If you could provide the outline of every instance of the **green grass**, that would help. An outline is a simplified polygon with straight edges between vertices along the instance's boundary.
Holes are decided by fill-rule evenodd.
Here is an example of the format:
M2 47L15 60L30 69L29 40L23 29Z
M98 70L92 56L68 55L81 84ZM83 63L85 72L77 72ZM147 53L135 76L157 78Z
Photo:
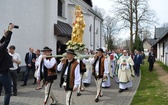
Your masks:
M160 61L157 61L157 62L159 65L160 66L164 69L162 70L166 70L164 71L168 72L168 66L167 66Z
M148 69L148 64L145 60L145 64L141 66L141 81L138 89L135 95L131 104L132 105L168 105L168 97L167 92L168 94L168 88L163 84L164 83L158 80L158 76L155 71L155 69L153 72L149 72Z

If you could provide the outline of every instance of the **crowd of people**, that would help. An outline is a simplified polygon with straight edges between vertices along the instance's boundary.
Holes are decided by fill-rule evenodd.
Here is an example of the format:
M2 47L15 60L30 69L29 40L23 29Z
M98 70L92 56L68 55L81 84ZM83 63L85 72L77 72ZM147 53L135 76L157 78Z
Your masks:
M66 96L66 105L72 105L72 93L77 90L77 96L81 96L86 87L90 85L91 81L91 76L93 75L96 86L95 102L99 102L99 98L103 96L103 88L109 88L111 85L111 78L115 79L115 80L119 87L119 93L123 92L131 88L133 84L132 81L134 77L140 77L140 65L143 64L145 57L144 53L134 49L133 53L123 49L119 49L110 51L100 48L95 51L89 51L86 47L85 51L85 55L89 55L84 58L76 58L76 52L72 49L67 49L65 53L67 55L62 58L55 58L52 56L52 49L48 47L45 47L41 50L37 49L34 54L34 49L30 47L28 52L25 56L26 70L24 75L23 84L20 86L27 86L28 79L30 70L32 71L34 80L33 85L37 84L36 90L40 90L44 87L45 89L44 96L45 94L44 105L56 105L58 101L52 91L52 86L53 82L57 79L57 71L61 72L60 82L60 86L65 90ZM21 64L21 58L19 54L15 52L16 47L13 45L9 46L9 49L7 50L8 45L10 41L12 33L13 26L15 25L11 24L8 29L9 30L4 32L4 35L0 41L0 93L1 95L2 86L5 90L4 105L9 105L11 93L11 90L13 91L13 95L17 97L17 72L19 68L19 64ZM148 58L149 66L149 71L151 72L153 68L153 65L155 61L155 55L152 48ZM52 103L48 103L50 98ZM12 90L11 86L13 87Z

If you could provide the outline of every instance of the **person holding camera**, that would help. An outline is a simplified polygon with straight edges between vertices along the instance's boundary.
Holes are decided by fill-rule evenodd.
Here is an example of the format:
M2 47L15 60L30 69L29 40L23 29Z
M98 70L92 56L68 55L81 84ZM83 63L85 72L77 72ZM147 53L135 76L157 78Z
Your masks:
M1 38L0 43L0 82L4 88L5 90L4 105L9 105L10 101L11 91L11 83L9 77L9 68L12 67L12 60L8 52L7 51L8 44L9 44L11 39L12 33L12 29L14 28L14 24L10 24L8 27L8 28L7 32L6 30L4 36Z

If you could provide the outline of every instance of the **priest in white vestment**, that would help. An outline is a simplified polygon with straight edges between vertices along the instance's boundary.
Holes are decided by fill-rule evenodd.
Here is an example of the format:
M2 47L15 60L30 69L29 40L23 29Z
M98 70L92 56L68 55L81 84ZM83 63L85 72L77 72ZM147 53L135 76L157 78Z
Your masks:
M135 76L133 68L134 63L131 57L127 55L127 51L125 50L123 50L123 54L120 58L117 63L118 63L119 67L118 73L119 85L119 93L120 93L126 90L131 87L132 87L132 77L133 77Z

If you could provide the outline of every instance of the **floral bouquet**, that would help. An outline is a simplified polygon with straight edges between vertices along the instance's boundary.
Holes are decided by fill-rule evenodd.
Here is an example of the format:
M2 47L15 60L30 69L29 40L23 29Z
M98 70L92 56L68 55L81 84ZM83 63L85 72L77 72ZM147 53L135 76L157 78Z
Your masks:
M85 48L85 44L81 43L73 42L71 40L66 43L67 47L67 49L72 49L76 51L83 51Z

